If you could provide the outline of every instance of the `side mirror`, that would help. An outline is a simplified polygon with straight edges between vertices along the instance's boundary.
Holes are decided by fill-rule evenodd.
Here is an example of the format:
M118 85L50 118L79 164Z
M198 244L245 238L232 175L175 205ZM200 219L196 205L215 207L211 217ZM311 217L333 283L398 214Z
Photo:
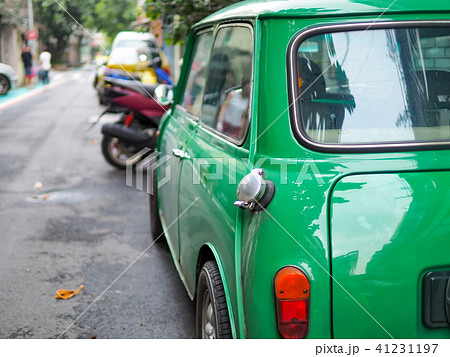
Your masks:
M154 97L155 99L160 105L165 106L172 104L174 96L174 91L172 86L164 84L162 84L155 88Z

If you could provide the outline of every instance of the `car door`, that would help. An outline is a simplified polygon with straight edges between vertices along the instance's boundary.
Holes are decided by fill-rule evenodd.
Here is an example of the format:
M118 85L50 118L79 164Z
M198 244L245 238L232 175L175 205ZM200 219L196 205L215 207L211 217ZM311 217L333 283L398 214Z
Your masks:
M194 40L189 73L184 83L179 84L183 87L181 98L161 128L160 154L158 158L157 169L159 186L158 190L160 213L162 223L168 243L175 258L178 259L179 253L178 226L178 198L179 176L181 164L184 158L185 149L195 133L202 102L203 94L206 82L206 68L211 51L212 41L212 30L207 30L198 34Z
M208 77L200 115L200 124L186 151L187 156L183 161L180 177L179 198L179 219L180 263L190 290L194 292L196 280L196 267L199 250L207 245L214 253L222 273L222 279L231 296L235 296L235 237L237 210L234 204L238 184L246 172L247 159L249 155L247 133L250 119L251 91L253 60L253 28L247 24L230 24L217 29L209 65ZM229 310L236 312L235 301L229 301ZM195 208L188 209L195 199Z

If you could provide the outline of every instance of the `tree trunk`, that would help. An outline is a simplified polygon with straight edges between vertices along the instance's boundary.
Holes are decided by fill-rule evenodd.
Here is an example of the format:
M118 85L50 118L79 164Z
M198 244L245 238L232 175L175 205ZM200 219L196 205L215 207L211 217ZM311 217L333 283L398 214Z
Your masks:
M57 63L64 62L65 48L66 50L67 44L67 40L62 38L58 38L57 41L56 45L52 49L51 54L52 52L52 62Z

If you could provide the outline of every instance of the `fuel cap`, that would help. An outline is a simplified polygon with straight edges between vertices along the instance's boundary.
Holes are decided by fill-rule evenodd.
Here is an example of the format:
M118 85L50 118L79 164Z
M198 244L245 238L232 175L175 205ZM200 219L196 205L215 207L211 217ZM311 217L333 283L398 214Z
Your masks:
M263 169L253 169L250 173L245 176L244 177L239 184L237 190L237 196L239 200L246 202L255 202L259 200L264 194L266 185L264 177L265 175Z
M275 186L273 182L269 180L265 180L265 174L263 169L258 168L253 170L242 179L237 188L237 196L239 200L234 203L235 206L245 209L248 209L254 211L258 211L264 209L273 199L275 192Z

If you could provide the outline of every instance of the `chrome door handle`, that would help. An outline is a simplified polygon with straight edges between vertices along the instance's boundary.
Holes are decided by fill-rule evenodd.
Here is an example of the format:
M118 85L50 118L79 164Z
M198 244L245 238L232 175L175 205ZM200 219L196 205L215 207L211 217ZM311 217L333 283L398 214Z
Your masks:
M184 151L179 149L174 149L172 150L173 156L180 157L180 158L184 157Z
M189 159L190 157L186 152L180 149L174 149L172 150L173 156L174 156L178 157L182 159L184 158Z

